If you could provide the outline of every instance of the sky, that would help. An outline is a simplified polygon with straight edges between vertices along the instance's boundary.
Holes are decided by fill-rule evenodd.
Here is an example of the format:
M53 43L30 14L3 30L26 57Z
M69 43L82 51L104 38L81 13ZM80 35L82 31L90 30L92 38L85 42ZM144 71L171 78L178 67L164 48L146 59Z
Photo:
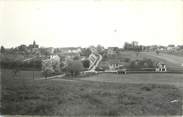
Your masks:
M170 44L181 45L183 44L183 0L0 0L0 44L6 47L15 47L21 44L29 45L35 40L38 45L45 47L69 47L73 46L76 47L80 46L83 47L87 47L91 45L96 45L100 44L105 47L114 46L122 47L125 42L137 41L143 45L166 45Z

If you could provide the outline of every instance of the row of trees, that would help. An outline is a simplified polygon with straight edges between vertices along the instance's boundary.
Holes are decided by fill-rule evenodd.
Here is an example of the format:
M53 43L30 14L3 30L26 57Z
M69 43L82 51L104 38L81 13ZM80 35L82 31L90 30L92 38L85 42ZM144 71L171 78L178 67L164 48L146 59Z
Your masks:
M126 41L124 45L124 50L131 50L139 52L139 51L143 51L144 50L144 46L140 45L139 46L137 42L127 43Z
M157 63L157 62L154 61L150 59L144 59L140 60L135 60L130 62L129 66L126 67L130 69L134 69L147 68L155 68Z
M1 58L0 62L1 68L17 69L21 70L25 69L34 70L40 70L42 69L44 75L47 76L54 74L57 74L65 72L69 75L69 74L73 76L78 75L79 73L79 71L85 70L89 67L90 63L90 61L86 59L86 60L81 61L79 56L75 56L72 60L69 60L67 56L61 55L57 55L59 56L58 60L52 59L44 61L40 56L35 55L31 55L28 57L24 55L26 54L21 52L24 52L26 50L26 46L22 45L16 48L6 49L2 46L1 47ZM91 50L88 48L84 48L80 54L87 57L91 54ZM48 57L50 56L49 50L48 52L47 49L42 48L38 48L41 53L41 55L45 55L43 56ZM25 59L29 59L27 58L35 58L28 61L24 61ZM67 61L66 63L64 62Z
M40 70L41 68L41 58L39 58L35 57L33 60L25 62L26 61L22 61L24 60L24 56L23 55L11 54L7 54L5 55L1 54L0 65L1 68L5 68L16 69L14 68L19 69L29 69Z

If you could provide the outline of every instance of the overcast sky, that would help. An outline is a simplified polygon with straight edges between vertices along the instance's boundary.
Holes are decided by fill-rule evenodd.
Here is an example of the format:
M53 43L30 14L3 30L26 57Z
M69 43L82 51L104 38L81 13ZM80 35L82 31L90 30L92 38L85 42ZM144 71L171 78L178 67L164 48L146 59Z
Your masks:
M0 44L6 47L14 47L23 44L27 45L31 43L35 40L40 46L58 47L77 46L87 47L87 46L100 44L106 47L111 46L117 46L122 47L124 42L130 42L134 40L139 42L140 44L151 45L155 44L159 45L178 44L183 44L183 1L179 0L115 0L117 1L109 0L64 0L13 0L0 0Z

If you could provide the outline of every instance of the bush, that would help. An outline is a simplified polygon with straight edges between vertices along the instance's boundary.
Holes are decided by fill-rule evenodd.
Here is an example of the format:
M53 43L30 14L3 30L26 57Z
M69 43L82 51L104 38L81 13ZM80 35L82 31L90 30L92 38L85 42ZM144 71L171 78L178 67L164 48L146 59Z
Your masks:
M46 78L55 72L53 68L52 63L50 60L46 60L42 62L42 72L45 77Z
M124 58L124 62L129 62L131 60L128 58Z
M25 59L20 55L6 54L8 55L2 55L1 58L0 65L1 63L1 68L8 68L12 69L16 68L23 69L41 69L41 60L40 58L36 58L30 61L26 62L22 61Z
M128 68L154 68L155 66L154 62L155 64L155 62L150 59L145 59L141 60L137 60L131 61L130 66L129 64Z
M101 67L96 67L96 69L94 70L99 71L105 71L105 69Z
M90 61L86 59L87 60L83 60L82 63L84 68L89 68L90 65Z
M84 70L83 63L82 65L81 61L77 60L73 60L75 61L70 62L66 68L65 71L66 69L66 74L69 75L71 75L73 77L77 76L81 73L80 72Z
M103 69L104 71L110 68L109 67L109 66L107 62L102 62L99 64L99 68Z

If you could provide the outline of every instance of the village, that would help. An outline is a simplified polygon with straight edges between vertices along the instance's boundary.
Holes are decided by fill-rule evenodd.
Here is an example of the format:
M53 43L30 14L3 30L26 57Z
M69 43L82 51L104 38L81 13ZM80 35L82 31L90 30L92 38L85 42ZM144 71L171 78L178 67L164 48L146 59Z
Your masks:
M147 110L152 108L152 107L147 104L146 100L152 98L150 95L162 95L162 99L156 99L160 97L153 97L153 107L154 108L160 108L156 112L160 113L157 115L166 114L182 114L182 103L180 94L178 90L170 86L174 85L183 92L182 80L183 66L182 56L183 46L179 45L180 46L168 45L167 47L157 46L143 46L138 44L138 42L134 41L130 43L125 43L123 48L115 47L111 47L105 48L101 45L91 46L87 48L75 47L54 48L52 47L46 48L40 47L34 40L33 43L29 45L21 45L15 48L6 48L1 45L1 70L3 87L2 103L1 108L3 113L20 114L27 113L25 114L58 115L83 115L83 113L89 114L90 113L98 115L120 115L126 113L128 116L130 111L119 110L120 107L115 110L111 110L112 108L106 101L111 99L111 95L106 97L107 99L102 98L104 94L97 94L100 92L108 92L112 90L120 96L122 94L116 92L117 90L115 87L121 88L122 86L127 95L122 95L123 102L119 103L117 98L114 98L115 103L124 104L129 102L128 106L134 103L131 109L135 108L137 112L142 112L135 106L145 106L145 110L142 114L156 114L152 111ZM170 112L154 104L162 103L162 105L172 109ZM64 109L72 109L76 108L73 104L77 105L80 109L72 112L63 110ZM83 105L88 106L84 110L80 104L80 99L84 100ZM109 112L99 103L104 103L108 105ZM9 89L14 90L20 95L12 95ZM173 95L169 97L165 97L166 92L170 92L171 90ZM28 106L32 102L24 102L30 100L38 103L32 105L33 107ZM59 88L64 89L65 96L61 96L63 92L62 89L57 96ZM27 106L28 111L24 109L24 106L16 105L20 103ZM93 106L100 104L98 112ZM148 91L152 93L144 97L144 93ZM61 109L51 110L49 109L58 108L60 106L65 108ZM69 95L80 95L77 99ZM42 109L34 111L34 109L38 109L42 104ZM59 102L66 98L63 104ZM59 98L51 101L52 97ZM167 91L164 90L165 85L170 85L166 87ZM138 91L140 99L136 97ZM20 110L17 110L15 106L19 106ZM142 115L139 113L132 113L135 115ZM21 90L25 93L18 93L19 90ZM87 93L90 89L93 93ZM7 107L12 109L8 112ZM20 100L16 103L14 99ZM81 92L77 93L80 88L81 88ZM39 97L43 95L48 94L47 96ZM55 111L61 114L54 114ZM37 95L37 99L32 98ZM167 101L171 97L171 102ZM94 93L97 86L98 90ZM159 92L154 92L153 90L157 90ZM82 95L86 95L88 97L83 97ZM138 100L143 101L140 104ZM142 90L137 88L142 87ZM127 106L123 107L126 108L130 108ZM93 108L92 111L88 108ZM7 104L5 100L9 101ZM70 91L67 90L72 90L72 94ZM105 85L104 83L110 83ZM93 100L93 99L97 96L97 98ZM66 104L69 107L65 107ZM128 89L130 87L133 89ZM133 94L128 94L130 92ZM9 97L10 94L12 98Z
M171 67L173 66L168 66L168 71L166 62L154 59L153 58L144 54L149 53L153 53L160 57L162 53L163 54L172 55L178 53L177 55L179 56L183 50L181 44L180 46L170 45L166 47L158 46L146 46L138 45L138 42L134 41L131 43L125 43L123 48L116 47L112 47L104 48L103 46L99 45L95 47L91 46L87 48L76 47L54 48L51 47L47 48L39 48L39 47L34 40L32 45L27 46L25 45L21 45L16 48L12 49L4 49L4 47L1 47L1 53L2 51L1 59L1 65L6 67L10 66L15 69L23 69L32 66L33 68L41 70L45 77L66 73L64 74L71 75L71 71L75 72L76 71L78 75L81 73L95 72L95 73L99 72L120 73L124 74L134 72L171 72ZM78 69L70 68L74 62L78 63ZM12 62L10 56L15 54L16 52L16 56ZM3 61L6 61L10 59L9 63ZM181 67L183 63L180 63L180 67ZM178 72L182 70L180 69L176 71ZM7 65L10 63L11 65Z
M0 85L0 116L17 117L21 116L26 117L63 117L122 117L147 117L168 117L172 116L179 117L183 117L183 29L182 25L183 11L183 0L117 0L0 0Z

